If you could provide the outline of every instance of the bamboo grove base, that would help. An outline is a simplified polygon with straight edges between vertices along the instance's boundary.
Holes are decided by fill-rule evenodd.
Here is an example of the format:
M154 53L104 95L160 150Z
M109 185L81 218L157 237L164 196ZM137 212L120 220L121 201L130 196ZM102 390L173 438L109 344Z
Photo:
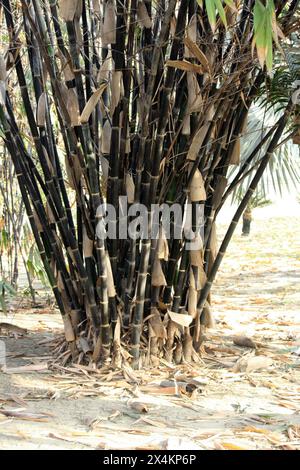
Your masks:
M105 360L95 361L92 346L94 342L92 333L88 335L83 347L83 342L79 340L75 342L67 342L64 336L60 336L53 341L54 345L52 350L53 358L50 362L65 367L74 364L80 364L92 369L109 366L113 369L121 368L124 366L129 366L135 369L152 368L158 367L163 360L170 364L178 365L184 363L201 363L201 356L206 338L205 333L208 328L201 324L200 331L200 338L198 343L194 348L192 336L182 334L176 326L172 325L169 339L158 339L154 337L147 339L146 334L146 330L141 340L139 361L136 363L130 353L130 332L124 334L120 342L114 343L109 356ZM87 347L88 343L92 347Z

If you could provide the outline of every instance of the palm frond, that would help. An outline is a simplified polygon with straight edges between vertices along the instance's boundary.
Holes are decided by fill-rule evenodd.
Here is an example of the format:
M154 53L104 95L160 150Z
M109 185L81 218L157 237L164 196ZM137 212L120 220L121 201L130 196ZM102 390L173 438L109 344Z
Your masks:
M281 145L274 153L258 186L257 192L262 194L266 198L272 194L282 196L284 192L297 188L300 183L300 162L299 147L293 144L291 139ZM241 164L243 164L269 129L274 123L276 119L278 111L270 110L262 101L258 107L257 105L249 112L249 121L245 135L242 139L241 146ZM268 145L267 141L252 163L253 171L250 172L239 187L233 191L232 198L232 203L236 203L246 191L249 186L253 173L260 159ZM230 181L234 178L238 169L235 169L230 172Z

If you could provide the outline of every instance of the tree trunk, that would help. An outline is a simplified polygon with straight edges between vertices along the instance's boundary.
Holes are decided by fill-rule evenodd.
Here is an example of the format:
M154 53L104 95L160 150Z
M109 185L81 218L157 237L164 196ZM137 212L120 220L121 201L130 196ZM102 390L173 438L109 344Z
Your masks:
M250 234L250 230L252 218L252 211L250 206L248 205L243 214L243 219L242 234L243 236L247 236Z

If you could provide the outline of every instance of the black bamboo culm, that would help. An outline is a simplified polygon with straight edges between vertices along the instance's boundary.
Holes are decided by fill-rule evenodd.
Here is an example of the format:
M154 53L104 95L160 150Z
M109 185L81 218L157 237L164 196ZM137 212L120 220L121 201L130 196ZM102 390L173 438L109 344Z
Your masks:
M0 0L1 27L8 44L0 45L0 133L14 165L22 198L41 259L63 319L65 339L61 349L64 359L99 367L104 364L112 367L158 365L161 359L178 362L198 361L204 327L211 326L211 287L235 228L286 128L294 104L289 103L272 127L264 129L260 141L241 165L238 145L246 132L249 111L267 79L267 71L261 68L251 46L254 30L251 11L254 2L243 1L239 11L226 2L227 26L218 15L214 32L210 24L211 17L206 10L207 2L194 0L127 0L45 0ZM216 218L227 197L251 172L254 176L218 251L216 247ZM294 27L293 16L299 2L291 2L287 10L277 1L276 12L282 31L288 37ZM158 220L153 219L152 204L160 204ZM232 164L239 166L234 178L228 181ZM180 209L182 220L176 219L175 207Z

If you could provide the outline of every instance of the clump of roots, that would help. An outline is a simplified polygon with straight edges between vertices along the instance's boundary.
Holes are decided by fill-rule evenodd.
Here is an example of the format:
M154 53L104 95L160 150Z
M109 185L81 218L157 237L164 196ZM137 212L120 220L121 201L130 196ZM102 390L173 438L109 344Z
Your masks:
M119 318L114 328L110 334L111 342L109 347L104 347L100 336L91 325L86 330L82 329L78 334L77 338L72 341L66 341L65 335L61 335L53 341L53 359L55 363L65 366L74 363L94 368L98 368L109 365L115 369L128 365L135 368L158 367L161 361L178 364L199 362L201 355L201 346L205 337L204 335L206 328L212 326L212 320L210 310L204 309L201 319L197 318L190 326L184 326L172 320L168 313L162 313L154 306L149 316L144 320L139 347L139 357L138 364L135 362L131 353L132 348L131 339L131 327L124 328ZM188 315L183 313L182 318Z

